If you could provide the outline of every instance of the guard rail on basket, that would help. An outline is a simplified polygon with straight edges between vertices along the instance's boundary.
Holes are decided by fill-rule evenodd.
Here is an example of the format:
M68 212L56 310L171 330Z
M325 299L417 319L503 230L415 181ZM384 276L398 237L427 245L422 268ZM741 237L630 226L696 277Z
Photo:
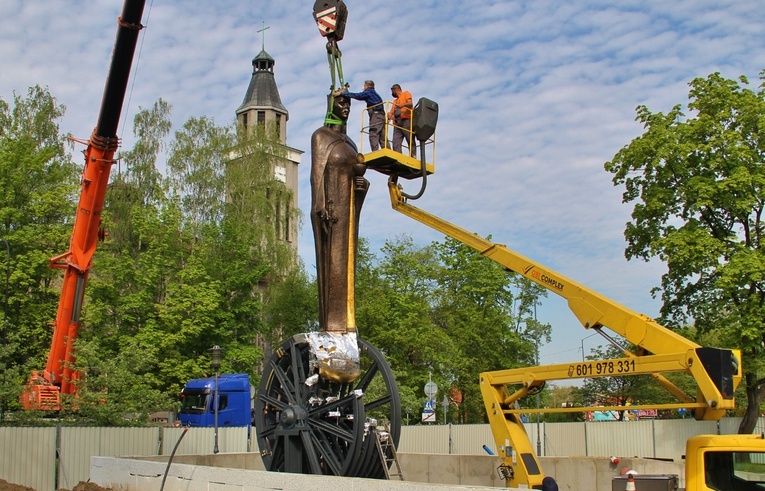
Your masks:
M370 126L368 108L364 108L361 113L360 122L361 128L359 146L360 153L364 154L365 161L370 168L387 175L395 174L399 177L407 179L415 179L422 176L421 165L421 152L425 152L426 168L427 175L435 172L435 133L425 141L418 142L412 128L412 122L410 118L408 127L398 127L406 134L402 147L402 152L397 152L392 149L392 139L393 131L397 127L394 122L387 119L387 115L392 107L392 101L385 101L373 107L383 106L385 116L383 127L383 147L375 151L371 151L369 140ZM411 156L410 149L416 144L416 156Z

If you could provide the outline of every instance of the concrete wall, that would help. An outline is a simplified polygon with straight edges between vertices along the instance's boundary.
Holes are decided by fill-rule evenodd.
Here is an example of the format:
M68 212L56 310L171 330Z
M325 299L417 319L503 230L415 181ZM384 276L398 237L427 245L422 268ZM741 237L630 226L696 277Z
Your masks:
M176 457L169 469L164 491L252 491L264 489L278 489L302 491L331 488L335 491L363 489L367 491L402 489L485 489L504 487L504 481L500 480L496 471L499 459L488 456L415 454L399 453L399 459L405 482L265 472L258 454L186 455ZM615 465L603 458L551 458L540 458L545 473L558 481L560 491L611 491L613 478L625 467L633 469L642 474L677 474L684 487L683 464L645 459L626 459ZM120 491L158 491L167 466L166 457L124 459L94 456L91 462L91 482Z
M24 428L0 427L0 479L32 487L38 491L53 491L62 487L69 489L78 481L88 480L91 456L166 455L170 453L186 429L178 428L44 428ZM573 457L581 456L607 458L612 455L620 457L669 458L679 462L688 436L703 433L734 433L741 418L724 418L718 425L714 422L683 420L640 422L554 423L526 424L531 444L540 443L543 457ZM398 453L449 455L459 454L485 456L484 443L497 454L489 425L403 426ZM249 442L247 428L219 428L219 442L221 454L258 453L257 442ZM177 450L176 456L183 454L198 455L212 453L214 428L192 428L187 431Z
M632 469L642 475L649 474L673 474L679 477L681 489L685 486L684 462L669 462L638 458L621 459L618 465L612 465L610 459L604 458L582 457L571 458L559 457L541 457L540 463L545 474L553 477L558 483L560 491L612 491L612 479L619 475L623 469Z
M256 491L265 490L308 491L319 490L348 491L435 490L454 489L456 486L439 484L429 485L417 482L391 481L282 473L214 467L204 467L193 465L173 463L170 468L162 491ZM93 457L91 465L91 482L120 491L156 491L161 488L166 467L165 463L105 457ZM494 488L478 486L467 486L460 489L489 490Z

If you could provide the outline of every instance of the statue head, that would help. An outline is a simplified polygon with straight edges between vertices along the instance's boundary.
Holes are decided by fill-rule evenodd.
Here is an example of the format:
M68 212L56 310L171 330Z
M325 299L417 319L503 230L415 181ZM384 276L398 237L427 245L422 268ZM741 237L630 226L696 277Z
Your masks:
M345 96L337 96L333 97L330 93L329 97L329 101L332 106L329 112L338 120L342 121L343 123L347 122L350 113L350 109L351 105L350 98Z

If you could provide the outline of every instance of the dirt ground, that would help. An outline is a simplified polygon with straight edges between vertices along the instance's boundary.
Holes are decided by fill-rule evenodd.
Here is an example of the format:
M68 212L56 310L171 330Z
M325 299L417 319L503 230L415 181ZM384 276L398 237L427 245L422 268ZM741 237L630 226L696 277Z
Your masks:
M21 485L9 483L7 481L0 479L0 491L35 491L33 488ZM76 485L72 491L111 491L111 489L102 487L93 483L81 482ZM62 489L61 491L68 491Z

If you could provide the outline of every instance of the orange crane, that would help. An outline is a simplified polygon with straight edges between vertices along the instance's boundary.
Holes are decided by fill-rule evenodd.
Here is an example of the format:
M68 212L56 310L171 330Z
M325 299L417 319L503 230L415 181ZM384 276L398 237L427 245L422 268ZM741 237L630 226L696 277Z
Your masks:
M144 27L140 24L146 0L125 0L122 13L118 20L118 29L109 71L104 90L98 121L85 150L85 164L81 179L81 191L69 251L50 260L51 267L65 270L64 277L47 364L41 375L34 370L19 400L24 408L51 411L61 410L61 394L75 395L77 390L76 380L80 377L73 367L75 361L74 344L77 338L86 283L98 241L102 238L101 216L111 168L115 161L114 155L119 145L117 130L139 32Z

